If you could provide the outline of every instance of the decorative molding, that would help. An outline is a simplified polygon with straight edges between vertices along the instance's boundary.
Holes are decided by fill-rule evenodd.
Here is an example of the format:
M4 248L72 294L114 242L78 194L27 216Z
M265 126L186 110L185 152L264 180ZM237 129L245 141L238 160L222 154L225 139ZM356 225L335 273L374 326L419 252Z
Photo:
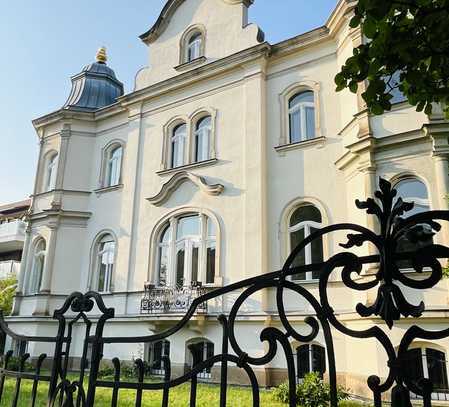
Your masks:
M221 184L210 184L206 181L204 177L193 174L186 171L183 171L176 174L168 181L163 185L159 193L154 196L146 199L153 205L158 206L162 204L167 201L176 189L183 183L187 181L191 182L195 185L203 192L209 195L214 196L219 196L223 191L225 187Z

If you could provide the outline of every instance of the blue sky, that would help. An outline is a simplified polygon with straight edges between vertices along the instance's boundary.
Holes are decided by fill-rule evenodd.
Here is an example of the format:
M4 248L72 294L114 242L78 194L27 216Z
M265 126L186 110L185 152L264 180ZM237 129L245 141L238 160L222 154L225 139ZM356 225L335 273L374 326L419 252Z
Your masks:
M118 77L125 85L126 93L132 90L134 77L139 68L147 64L147 47L138 39L138 35L146 31L155 21L166 0L130 0L126 1L94 0L60 1L56 0L17 0L2 4L0 16L0 140L2 148L0 154L0 204L25 198L32 194L38 150L38 141L31 123L32 119L56 110L64 104L70 89L70 76L79 72L83 66L93 61L97 48L103 44L108 48L109 64L115 71ZM337 0L256 0L250 11L250 21L259 25L265 31L267 41L275 43L322 25L335 7Z

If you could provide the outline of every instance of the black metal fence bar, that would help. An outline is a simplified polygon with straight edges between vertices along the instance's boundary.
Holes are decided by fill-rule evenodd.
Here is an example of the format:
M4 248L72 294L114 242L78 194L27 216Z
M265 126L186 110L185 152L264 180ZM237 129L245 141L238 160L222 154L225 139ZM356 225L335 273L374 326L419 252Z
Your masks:
M434 388L429 379L413 380L406 374L410 346L416 340L436 340L449 337L449 329L429 331L414 325L407 329L398 348L394 347L387 332L376 324L369 329L357 330L343 324L333 310L328 295L329 279L332 273L339 272L344 285L351 290L364 291L377 288L378 296L373 305L358 304L355 310L361 318L374 317L383 320L387 328L392 329L398 320L409 317L420 318L425 310L425 303L409 304L397 283L416 290L431 289L442 279L441 259L449 259L449 248L433 243L433 235L441 230L440 221L449 221L449 211L431 211L407 217L403 216L413 208L413 204L402 201L388 182L381 180L376 199L356 203L358 207L377 217L381 232L375 233L362 226L349 223L327 226L311 234L293 250L282 270L255 277L212 291L206 291L202 287L180 288L170 292L159 291L153 286L146 286L141 310L149 313L185 310L184 314L174 326L158 334L135 337L108 337L104 335L104 325L114 317L114 309L107 308L98 292L74 293L67 298L63 306L54 312L58 327L55 337L25 336L12 331L0 313L0 330L12 340L47 344L53 347L52 357L42 354L35 360L33 371L27 371L28 354L19 354L18 365L12 369L13 351L6 352L0 372L0 404L4 398L6 378L14 382L11 407L17 407L24 380L32 381L31 406L36 406L39 384L48 383L48 407L94 407L98 388L112 389L111 407L120 406L120 391L131 390L135 392L134 406L140 407L148 392L162 391L162 407L168 407L170 390L184 383L190 383L190 406L196 406L198 378L209 376L213 366L220 364L220 383L219 406L225 407L227 402L229 364L235 365L246 374L252 390L253 406L260 406L259 385L254 368L269 364L278 353L282 353L287 369L289 388L289 406L296 406L296 375L291 341L310 344L321 330L325 339L332 407L337 407L337 379L333 333L337 332L358 339L374 339L382 346L388 358L388 376L383 379L374 375L366 380L376 407L382 406L382 395L390 391L392 406L411 407L410 398L422 398L424 407L431 406L433 398L447 398L445 393ZM172 378L171 359L164 353L158 366L164 366L162 382L145 382L146 365L141 359L135 361L137 381L122 381L123 368L118 358L112 359L114 377L110 380L98 378L105 344L152 344L174 335L186 326L198 311L207 312L207 302L233 292L239 293L227 316L221 314L218 319L222 329L221 352L210 355L208 351L199 356L198 349L190 348L193 360L191 369L180 377ZM237 318L245 301L253 294L268 289L275 292L277 312L282 328L265 327L260 334L261 342L266 342L265 353L259 357L252 357L241 347L235 332ZM347 241L340 245L345 250L318 264L295 267L295 259L310 244L328 234L342 231L347 232ZM312 307L313 313L304 320L310 328L310 333L306 335L297 332L286 311L285 294L289 290L302 297ZM74 325L84 330L82 349L76 380L71 380L74 372L69 375ZM319 296L315 298L306 288L289 277L307 271L319 271ZM372 244L379 254L367 256L359 256L349 250L366 244ZM402 272L398 264L405 259L417 273L427 272L417 280ZM401 251L399 242L405 239L416 245L416 249L408 252ZM361 274L364 265L373 265L376 272L369 276ZM41 375L44 362L52 363L49 375ZM100 314L95 315L95 331L93 321L89 316L96 304Z

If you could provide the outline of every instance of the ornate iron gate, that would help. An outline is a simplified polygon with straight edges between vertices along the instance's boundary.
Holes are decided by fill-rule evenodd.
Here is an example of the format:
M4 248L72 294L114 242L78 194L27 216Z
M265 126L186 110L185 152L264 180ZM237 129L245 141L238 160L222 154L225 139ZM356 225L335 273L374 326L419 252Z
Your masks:
M53 355L39 355L34 364L34 372L25 371L24 366L30 355L23 354L16 369L11 369L12 351L5 353L0 374L0 403L4 392L5 379L16 381L11 406L17 407L23 379L32 382L31 407L35 406L38 387L43 381L49 384L48 406L81 407L94 407L96 388L112 389L111 407L117 406L121 389L135 390L135 406L139 407L146 392L163 389L162 407L167 407L171 389L189 381L191 387L190 406L196 406L198 375L208 367L220 363L220 406L225 407L227 398L227 372L229 364L234 364L246 373L251 384L254 407L260 405L258 381L253 368L271 362L279 350L285 357L288 375L290 407L296 405L296 380L291 340L307 343L313 341L321 328L325 338L331 390L331 406L337 406L337 385L333 330L354 338L378 340L388 356L388 376L383 379L374 375L368 378L367 385L372 392L375 406L382 406L382 395L391 390L392 406L411 406L410 392L422 396L424 406L431 406L432 384L428 378L415 382L406 377L407 352L415 339L434 340L449 337L449 328L438 331L429 331L414 325L406 331L397 350L393 345L387 332L402 318L421 317L425 309L424 303L410 304L401 290L401 286L422 290L434 287L442 277L441 259L449 259L449 248L433 243L432 236L442 229L438 221L449 221L449 211L432 211L407 217L402 216L413 209L413 203L404 202L387 181L380 179L380 191L376 192L377 201L371 198L363 202L357 201L356 206L379 220L380 234L355 224L339 224L325 227L309 236L291 253L282 270L252 278L212 291L194 299L188 311L176 325L161 334L138 337L106 337L103 332L106 322L114 317L114 309L106 307L100 295L94 292L71 294L60 309L55 311L54 316L58 323L58 331L55 337L35 337L19 335L10 329L0 314L0 330L14 341L51 344L54 349ZM238 290L243 290L234 303L228 316L220 315L218 320L222 328L222 350L204 361L195 362L191 371L180 377L172 379L170 357L163 356L165 379L159 383L144 381L144 363L136 359L138 382L121 381L121 361L113 358L114 380L100 380L99 369L105 344L154 343L174 335L186 325L198 309L204 309L207 301ZM266 353L260 357L252 357L242 349L235 334L236 318L245 300L253 294L263 289L273 289L276 293L277 310L283 329L268 327L261 332L260 339L268 344ZM357 304L356 311L361 318L377 316L386 323L385 330L377 325L365 330L350 329L338 320L328 298L328 282L332 272L340 272L343 283L349 289L363 291L377 288L377 298L372 305ZM369 243L376 248L376 254L363 256L347 251L334 255L323 263L294 267L294 259L309 244L325 235L337 231L347 231L347 241L340 245L347 250ZM313 307L315 315L305 319L311 331L308 335L300 334L289 320L284 295L288 289L301 296ZM84 345L76 380L69 380L68 371L74 324L84 323ZM315 298L307 289L290 278L295 273L319 270L319 298ZM420 276L404 274L397 264L406 260ZM365 265L371 265L376 271L372 277L358 279ZM420 248L406 252L400 250L403 240ZM51 367L50 373L43 374L43 366L47 361ZM97 310L94 323L88 315L95 306Z

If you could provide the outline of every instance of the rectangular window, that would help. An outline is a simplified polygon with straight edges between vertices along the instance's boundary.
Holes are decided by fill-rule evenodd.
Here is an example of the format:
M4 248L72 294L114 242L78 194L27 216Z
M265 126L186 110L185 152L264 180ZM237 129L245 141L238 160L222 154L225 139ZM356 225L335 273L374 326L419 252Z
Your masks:
M447 368L446 365L445 354L442 352L434 349L426 348L426 355L429 378L433 384L434 388L434 391L443 390L447 390L448 388Z

